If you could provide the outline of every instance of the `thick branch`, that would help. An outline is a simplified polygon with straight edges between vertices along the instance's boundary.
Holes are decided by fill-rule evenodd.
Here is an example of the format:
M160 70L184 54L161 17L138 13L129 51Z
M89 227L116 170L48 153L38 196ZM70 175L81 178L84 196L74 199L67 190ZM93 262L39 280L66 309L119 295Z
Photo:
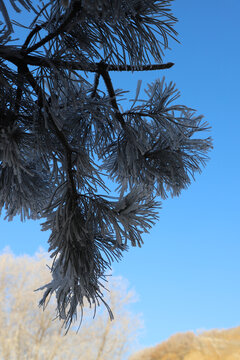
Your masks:
M46 57L38 56L27 55L23 50L13 46L0 46L0 57L15 64L19 64L19 62L24 63L22 64L36 66L47 68L51 68L54 66L58 68L87 71L92 72L97 72L97 64L90 64L85 67L80 63L78 62L65 61L54 59L50 59Z
M90 63L85 66L81 63L77 61L67 61L55 59L50 59L45 57L28 55L20 49L16 47L10 46L0 46L0 57L6 60L10 61L14 63L21 60L24 64L29 65L42 67L47 68L52 68L52 66L59 68L75 70L90 72L98 72L98 66L94 63ZM116 65L106 64L106 71L113 71L147 71L162 70L171 68L175 64L170 62L169 63L163 64L144 65L140 67L133 67L130 65Z

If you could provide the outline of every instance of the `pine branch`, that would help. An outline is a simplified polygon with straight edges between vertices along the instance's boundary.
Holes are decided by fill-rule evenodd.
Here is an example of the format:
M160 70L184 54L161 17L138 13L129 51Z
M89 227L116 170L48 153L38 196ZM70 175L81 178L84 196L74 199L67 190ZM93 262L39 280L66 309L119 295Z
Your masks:
M201 139L192 135L208 128L200 116L195 116L195 111L183 105L172 104L180 95L172 81L166 86L163 79L148 85L146 92L149 99L136 107L140 88L138 83L135 100L129 111L121 112L117 101L118 91L114 89L110 75L110 71L151 71L169 69L173 66L172 62L162 64L162 56L168 45L168 37L175 38L176 32L172 27L176 20L170 12L169 6L172 0L115 0L71 1L67 10L63 11L60 0L49 1L39 9L33 28L20 46L8 46L10 36L5 35L13 28L5 8L0 0L0 7L8 27L0 31L0 65L1 114L0 119L0 152L7 167L0 166L0 209L5 206L8 217L12 218L18 213L28 214L29 210L47 218L42 230L51 230L49 251L54 259L52 269L52 282L42 287L45 291L40 304L45 306L51 294L56 293L58 315L69 327L77 314L77 308L84 306L84 297L92 304L97 305L102 301L108 309L111 317L111 311L103 299L101 279L106 279L106 271L114 260L120 259L127 243L140 246L143 242L142 235L154 225L160 204L154 200L156 195L166 199L168 193L175 196L188 187L196 172L200 172L207 159L206 153L211 147L211 138ZM106 175L118 183L120 195L116 201L110 201L98 194L98 188L106 189L102 177ZM96 154L101 164L97 171L91 161ZM107 91L101 96L99 86L101 76ZM88 79L87 71L96 75L93 83ZM18 0L22 4L30 4L32 0ZM17 70L10 69L8 62L16 66ZM158 64L150 64L152 58ZM44 129L44 119L48 125Z

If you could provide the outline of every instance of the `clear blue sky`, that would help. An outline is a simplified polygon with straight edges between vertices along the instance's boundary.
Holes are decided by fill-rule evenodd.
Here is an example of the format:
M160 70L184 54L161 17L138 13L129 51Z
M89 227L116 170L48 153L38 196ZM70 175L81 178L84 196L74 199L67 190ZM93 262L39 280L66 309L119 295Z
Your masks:
M239 22L240 4L239 0L203 0L199 1L187 0L176 0L173 4L173 13L180 20L176 26L181 44L171 43L172 50L166 53L165 61L172 61L176 65L165 72L126 74L114 77L115 87L133 90L138 79L143 79L143 85L165 74L167 81L174 81L181 92L181 103L194 108L205 117L212 127L211 134L214 140L214 148L211 154L211 158L202 174L196 177L196 182L178 198L165 200L160 211L160 220L148 235L144 236L145 244L141 249L132 248L121 262L113 265L114 275L121 275L129 280L130 286L134 287L139 297L139 301L134 307L134 311L142 313L145 324L145 331L140 341L142 347L155 345L175 333L191 330L234 327L240 325L240 244L239 217L240 152L239 145L240 123L238 106L240 94L239 88L240 80L239 62L240 54L239 38L240 34ZM47 241L49 234L41 232L38 222L29 221L23 224L16 220L9 223L0 218L1 230L1 249L9 245L15 254L32 254L41 246L47 249Z

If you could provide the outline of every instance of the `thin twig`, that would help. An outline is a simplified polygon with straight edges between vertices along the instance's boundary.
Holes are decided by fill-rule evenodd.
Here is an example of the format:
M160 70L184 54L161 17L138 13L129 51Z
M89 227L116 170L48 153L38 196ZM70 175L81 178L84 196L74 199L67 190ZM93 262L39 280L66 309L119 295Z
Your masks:
M127 111L122 114L122 115L126 115L139 116L146 117L155 118L157 114L151 113ZM166 117L167 120L173 123L178 126L194 129L199 129L199 127L198 126L194 126L190 124L185 124L175 121L172 119L168 117ZM208 128L204 128L205 131Z
M25 41L23 45L22 46L21 50L26 50L30 42L34 35L38 33L43 27L43 25L36 25L34 29L30 32Z
M75 3L74 4L72 10L69 15L63 23L53 32L49 34L34 45L26 50L26 54L28 54L38 49L44 45L48 42L52 40L62 32L64 31L71 21L76 15L80 8L79 9L79 4Z
M59 130L55 122L50 113L49 109L46 106L46 110L48 114L51 123L55 131L57 136L65 149L66 156L67 162L67 168L68 178L70 182L72 195L73 195L75 199L76 199L78 195L77 192L74 180L72 168L72 150L63 132ZM38 103L39 107L43 107L44 101L44 96L43 92L41 88L37 83L33 76L27 67L26 65L25 67L25 74L28 81L36 93L38 97ZM45 103L47 103L46 100Z
M116 100L116 96L112 83L111 79L107 70L107 64L101 61L102 62L98 63L98 71L101 76L102 76L107 89L108 93L110 97L110 101L112 105L115 110L115 115L117 119L120 123L121 124L123 129L125 128L125 122L123 117L120 111Z
M15 107L14 110L16 116L18 115L20 108L21 101L23 89L22 90L23 84L23 74L22 76L23 69L21 64L19 64L18 69L18 85L16 93Z
M131 72L138 71L151 71L168 69L175 65L173 64L175 63L169 62L165 64L141 65L143 66L139 66L125 65L107 65L107 70L110 71L133 71Z
M94 85L93 90L91 96L93 99L96 95L96 94L99 83L100 74L98 73L95 74Z

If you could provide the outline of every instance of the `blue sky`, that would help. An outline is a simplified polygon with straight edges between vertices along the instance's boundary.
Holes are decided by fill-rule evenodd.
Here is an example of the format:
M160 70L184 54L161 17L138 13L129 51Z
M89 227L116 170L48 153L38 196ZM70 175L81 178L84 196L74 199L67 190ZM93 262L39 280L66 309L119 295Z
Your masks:
M145 243L142 248L131 248L122 261L113 265L114 275L121 275L129 280L129 285L136 290L139 300L134 306L134 311L142 313L145 324L145 329L140 342L142 347L155 345L175 333L191 330L234 327L240 325L240 272L239 189L240 177L239 162L240 154L239 145L240 123L238 106L240 93L239 88L240 81L239 62L240 55L239 38L240 33L239 24L240 0L204 0L200 1L184 0L176 0L173 4L173 13L180 21L176 26L181 44L171 42L172 51L166 51L165 62L171 61L176 64L172 69L157 72L114 75L114 85L118 88L129 89L133 92L129 97L134 97L134 91L137 80L142 79L144 84L164 75L167 81L173 80L182 94L179 102L197 110L212 125L211 135L214 141L214 148L211 153L211 158L202 174L196 176L196 181L177 198L164 200L159 214L160 219L151 232L144 237ZM0 217L1 231L0 249L9 246L15 254L32 254L41 246L47 249L47 241L49 233L42 233L38 222L30 221L22 223L17 219L11 222L5 221Z

